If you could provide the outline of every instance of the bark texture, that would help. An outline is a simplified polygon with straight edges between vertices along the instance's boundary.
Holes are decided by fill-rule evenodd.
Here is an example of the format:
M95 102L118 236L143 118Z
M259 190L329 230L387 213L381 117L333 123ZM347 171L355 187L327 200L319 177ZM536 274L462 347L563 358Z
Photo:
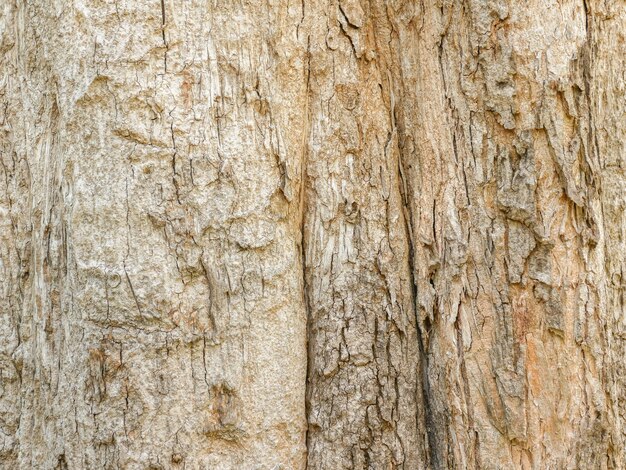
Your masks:
M198 0L4 0L0 12L0 467L10 469L449 469L623 469L626 462L626 3L610 0L316 0L220 1Z
M7 290L4 321L3 398L6 467L28 468L242 468L303 467L305 456L306 317L301 275L299 175L306 122L304 108L292 105L306 100L306 39L295 38L302 11L280 5L197 2L3 2L3 60L6 65L3 150L3 288Z

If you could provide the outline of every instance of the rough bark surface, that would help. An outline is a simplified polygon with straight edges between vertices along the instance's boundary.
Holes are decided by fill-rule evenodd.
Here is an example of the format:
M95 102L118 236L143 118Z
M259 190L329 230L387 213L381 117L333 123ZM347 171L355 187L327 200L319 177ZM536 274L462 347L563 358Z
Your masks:
M3 146L3 257L4 321L3 362L4 458L7 466L26 468L242 468L303 467L305 456L306 317L301 275L299 176L306 123L304 108L292 105L306 100L306 38L296 39L302 10L275 5L228 2L50 2L3 2Z
M533 469L626 468L626 4L621 0L420 0L211 1L207 0L4 0L0 6L0 467L10 469L301 469Z
M385 58L392 25L387 20L384 1L362 6L356 2L322 4L324 23L314 25L311 32L310 67L310 132L304 180L304 234L307 296L309 309L308 465L311 469L339 468L374 468L388 465L394 468L417 468L424 463L425 447L418 343L408 240L400 185L398 137L395 121L390 65Z
M599 62L625 49L622 40L600 49L599 6L579 2L424 2L419 27L400 28L398 52L405 54L400 72L404 105L399 125L411 205L420 328L424 342L427 375L424 379L429 411L427 423L433 468L622 468L623 449L615 390L620 390L613 367L612 317L623 319L623 306L606 304L605 248L620 242L619 232L607 237L606 228L623 231L623 221L608 219L603 210L601 150L598 141L593 89L603 89L613 76L602 72ZM623 110L607 110L616 120L611 139L623 131ZM604 154L621 155L621 149L616 144L605 146ZM623 36L624 21L615 25Z

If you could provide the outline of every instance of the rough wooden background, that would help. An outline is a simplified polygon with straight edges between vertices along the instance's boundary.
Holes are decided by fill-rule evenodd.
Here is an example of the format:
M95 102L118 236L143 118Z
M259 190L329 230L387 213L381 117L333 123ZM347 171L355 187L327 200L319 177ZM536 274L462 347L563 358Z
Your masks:
M626 2L620 0L1 0L0 11L0 468L17 469L596 469L626 469Z

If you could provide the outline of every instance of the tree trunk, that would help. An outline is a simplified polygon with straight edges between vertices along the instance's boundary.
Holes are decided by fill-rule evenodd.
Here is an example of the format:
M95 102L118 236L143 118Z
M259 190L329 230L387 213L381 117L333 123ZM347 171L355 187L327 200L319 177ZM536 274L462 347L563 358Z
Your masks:
M626 9L608 0L513 1L501 0L336 0L245 2L193 0L4 1L0 14L0 467L10 469L202 469L374 469L625 468L626 456Z

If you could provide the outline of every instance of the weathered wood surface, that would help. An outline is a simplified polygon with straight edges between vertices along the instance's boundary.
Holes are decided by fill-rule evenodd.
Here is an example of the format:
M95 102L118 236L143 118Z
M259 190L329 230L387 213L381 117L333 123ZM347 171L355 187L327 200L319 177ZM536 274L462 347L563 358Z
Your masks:
M626 4L621 0L463 0L219 1L197 0L4 0L0 12L0 467L9 469L194 468L237 469L464 469L623 468L626 464L626 306Z

